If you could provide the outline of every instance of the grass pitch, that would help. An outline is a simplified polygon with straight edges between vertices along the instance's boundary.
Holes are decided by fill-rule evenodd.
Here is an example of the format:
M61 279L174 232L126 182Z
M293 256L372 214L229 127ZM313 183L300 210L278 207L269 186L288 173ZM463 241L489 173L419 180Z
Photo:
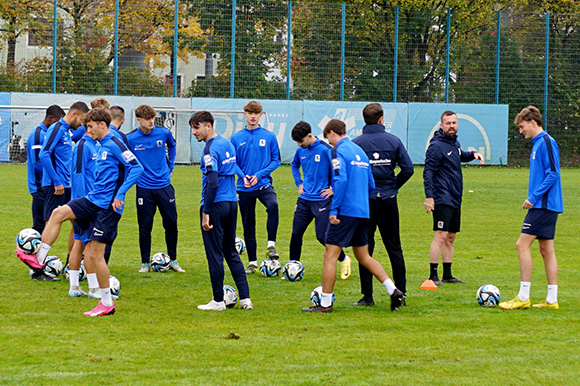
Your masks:
M422 168L415 168L415 174L398 195L401 220L401 235L408 273L407 307L391 313L385 289L375 280L375 307L357 308L350 304L360 298L358 270L355 263L350 280L337 280L335 305L333 314L306 314L299 309L308 305L310 291L320 283L323 248L315 239L312 227L305 237L302 259L306 269L304 280L294 283L258 275L248 276L254 311L236 309L219 312L198 311L196 306L211 299L211 290L199 224L200 174L198 167L177 167L174 174L179 220L178 260L187 273L137 273L140 263L133 189L129 194L111 260L111 272L122 282L121 297L116 303L117 313L112 317L88 318L81 314L95 306L95 300L68 298L68 282L51 283L31 281L26 267L14 257L14 238L19 230L31 226L30 196L27 192L25 165L0 165L0 248L2 259L0 281L0 384L68 385L73 384L149 385L172 384L227 385L463 385L578 384L580 378L579 353L580 334L578 246L580 169L562 170L566 212L559 218L556 236L556 251L560 267L559 311L534 309L505 312L498 308L479 307L474 299L478 286L490 283L501 289L502 299L511 299L519 289L519 272L515 245L525 213L521 208L527 192L528 169L494 168L464 168L464 196L462 230L457 239L453 269L455 275L470 284L446 285L433 292L418 289L428 275L428 249L432 238L431 219L423 210ZM282 263L286 262L294 205L297 195L288 165L274 172L281 217L277 246ZM546 282L542 260L535 244L533 252L535 267L532 285L532 302L538 302L546 296ZM258 204L258 249L265 252L266 237L264 208ZM67 224L50 253L66 259L66 237L71 227ZM164 250L163 232L159 215L154 228L152 253ZM376 256L390 273L390 265L378 233ZM234 283L226 269L226 283Z

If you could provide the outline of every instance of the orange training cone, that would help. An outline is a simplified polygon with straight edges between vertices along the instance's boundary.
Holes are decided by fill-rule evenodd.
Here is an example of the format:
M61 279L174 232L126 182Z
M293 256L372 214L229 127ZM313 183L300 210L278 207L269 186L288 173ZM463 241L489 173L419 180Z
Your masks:
M438 288L436 284L430 279L428 279L424 281L420 288L423 289L431 290L435 290Z

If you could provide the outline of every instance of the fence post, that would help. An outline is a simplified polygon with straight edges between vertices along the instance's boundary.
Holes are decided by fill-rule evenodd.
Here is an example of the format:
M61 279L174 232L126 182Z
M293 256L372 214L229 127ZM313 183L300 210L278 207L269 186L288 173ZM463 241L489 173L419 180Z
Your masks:
M173 60L172 75L173 85L173 97L177 97L177 79L178 77L177 72L178 50L178 16L179 0L174 0L174 33L173 56Z
M393 82L393 103L397 103L397 98L398 66L398 52L399 30L399 6L396 6L395 11L395 30L394 53L394 68L393 73L394 71Z
M114 42L114 95L118 95L118 61L119 41L118 37L119 27L119 0L115 0L115 7Z
M52 75L52 90L53 94L56 93L56 72L57 66L56 68L57 62L57 33L58 35L57 26L57 4L58 0L54 0L53 11L53 52Z
M234 98L235 92L234 93L235 77L235 46L236 24L236 0L232 0L232 25L231 48L231 53L230 86L230 98Z
M446 79L445 84L445 103L448 103L449 91L449 69L450 47L450 29L451 21L450 23L451 15L451 8L447 8L447 13L446 44L446 66L445 75Z
M501 49L500 51L501 19L501 12L499 9L497 12L496 45L496 71L495 94L495 104L499 104L499 95L500 73L500 57Z
M289 100L290 98L291 74L291 46L292 14L292 1L288 1L288 21L287 44L287 71L286 94L286 99Z
M543 128L547 130L548 103L548 87L549 65L549 41L550 33L549 29L550 21L550 14L549 12L546 13L546 17L545 48L545 59L544 82L544 107Z
M345 35L346 13L346 7L345 3L342 3L342 7L341 36L341 64L340 87L340 100L343 101L344 99L344 91L345 69Z

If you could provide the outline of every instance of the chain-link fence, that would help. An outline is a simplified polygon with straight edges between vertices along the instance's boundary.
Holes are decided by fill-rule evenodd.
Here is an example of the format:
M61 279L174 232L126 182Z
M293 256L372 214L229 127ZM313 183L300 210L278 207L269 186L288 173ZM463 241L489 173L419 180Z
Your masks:
M579 104L580 82L580 15L540 13L526 8L511 7L498 11L475 6L446 8L445 2L433 2L428 8L392 7L391 2L355 0L344 4L313 1L298 2L274 0L251 1L189 0L94 0L89 2L76 0L16 0L0 4L0 91L116 95L338 100L510 104L510 120L526 105L533 104L546 114L545 126L560 144L563 164L580 164L580 108ZM529 146L510 121L509 142L509 163L522 164L527 162Z

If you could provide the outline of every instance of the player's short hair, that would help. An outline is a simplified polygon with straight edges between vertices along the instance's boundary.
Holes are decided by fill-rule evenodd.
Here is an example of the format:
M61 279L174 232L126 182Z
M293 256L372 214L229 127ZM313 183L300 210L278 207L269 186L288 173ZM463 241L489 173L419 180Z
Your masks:
M101 122L105 122L108 128L111 122L111 116L110 112L106 109L102 108L94 108L96 109L92 109L84 116L83 120L83 124L85 125L90 121L97 122L95 123Z
M121 120L125 118L125 111L121 106L115 105L109 108L110 113L112 118L112 120Z
M90 102L91 108L102 108L107 109L110 107L110 103L104 98L102 97L98 97Z
M542 127L543 121L542 115L537 107L531 105L524 108L516 117L514 121L515 124L518 125L523 121L528 122L534 120L538 126Z
M363 117L366 124L377 124L379 120L383 115L383 110L382 106L378 103L370 103L364 107L363 112Z
M198 127L200 123L210 123L213 128L214 122L214 118L212 114L208 111L203 110L195 113L190 117L189 121L189 125L194 128Z
M447 116L457 115L456 114L455 112L450 110L447 110L442 113L440 118L440 122L443 122L443 118Z
M46 110L46 117L51 116L55 118L60 118L65 116L66 115L64 111L60 106L56 105L50 105Z
M311 125L308 123L304 121L299 121L293 128L291 134L293 140L296 141L300 141L304 139L307 135L311 133Z
M338 135L342 135L346 134L346 126L344 122L340 120L336 119L331 119L326 125L323 131L323 134L325 138L326 138L328 134L332 131Z
M149 119L156 117L156 113L152 106L146 105L141 105L136 108L134 112L136 117L138 118Z
M245 112L254 113L260 113L263 111L262 104L258 101L250 101L246 103L243 108Z
M80 112L82 113L86 113L89 111L89 107L88 106L85 102L80 101L76 101L78 102L75 102L70 106L69 111L75 110Z

